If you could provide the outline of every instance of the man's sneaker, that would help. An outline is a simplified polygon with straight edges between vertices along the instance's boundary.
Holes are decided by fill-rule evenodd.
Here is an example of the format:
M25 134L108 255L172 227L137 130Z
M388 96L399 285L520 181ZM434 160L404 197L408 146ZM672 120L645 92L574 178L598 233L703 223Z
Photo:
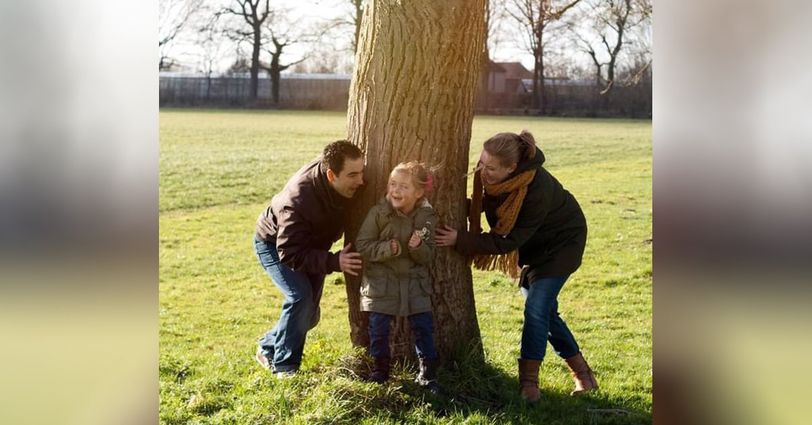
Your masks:
M264 353L262 348L258 346L255 356L256 361L261 365L264 369L269 370L271 369L271 361Z

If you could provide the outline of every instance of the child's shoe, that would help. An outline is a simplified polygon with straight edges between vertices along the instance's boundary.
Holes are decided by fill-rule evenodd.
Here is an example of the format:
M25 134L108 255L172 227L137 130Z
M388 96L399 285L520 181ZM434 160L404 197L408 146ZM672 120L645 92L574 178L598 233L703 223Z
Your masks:
M369 378L370 381L378 383L382 383L388 380L389 376L390 368L390 357L375 357L372 372Z

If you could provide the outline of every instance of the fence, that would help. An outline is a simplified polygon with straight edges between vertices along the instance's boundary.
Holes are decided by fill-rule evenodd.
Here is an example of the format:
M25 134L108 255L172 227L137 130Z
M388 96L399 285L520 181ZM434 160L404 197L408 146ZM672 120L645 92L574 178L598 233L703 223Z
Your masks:
M246 107L333 110L346 110L349 94L350 76L329 74L283 74L280 82L279 101L277 105L271 99L271 79L261 77L258 82L258 98L252 102L250 95L250 79L244 76L217 77L160 75L159 105L176 107L193 106ZM647 79L635 86L616 86L608 97L600 95L597 87L589 84L560 82L545 85L546 107L543 115L572 116L604 116L651 117L652 109L651 79ZM477 112L496 114L519 114L538 115L542 112L532 107L531 93L478 93L475 106Z
M282 76L279 89L279 103L275 104L272 99L271 90L271 79L261 77L258 81L258 95L256 101L251 100L250 91L250 79L243 76L223 77L188 76L160 76L159 89L159 106L197 106L272 107L302 109L318 109L339 110L346 109L350 83L349 77L320 78L289 76Z
M594 85L578 83L569 83L545 84L545 108L543 115L591 117L625 117L650 118L652 114L652 94L650 81L645 81L635 86L615 86L608 96L600 95L600 89ZM475 105L477 112L496 114L519 115L542 115L542 110L533 107L532 93L485 93L480 92L477 96Z

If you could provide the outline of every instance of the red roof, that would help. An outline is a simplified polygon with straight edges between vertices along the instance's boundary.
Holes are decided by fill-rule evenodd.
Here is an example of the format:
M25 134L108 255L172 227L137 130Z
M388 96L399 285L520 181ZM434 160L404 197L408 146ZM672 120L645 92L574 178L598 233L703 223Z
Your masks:
M533 73L525 68L520 62L500 62L498 63L493 63L504 70L506 79L533 79Z

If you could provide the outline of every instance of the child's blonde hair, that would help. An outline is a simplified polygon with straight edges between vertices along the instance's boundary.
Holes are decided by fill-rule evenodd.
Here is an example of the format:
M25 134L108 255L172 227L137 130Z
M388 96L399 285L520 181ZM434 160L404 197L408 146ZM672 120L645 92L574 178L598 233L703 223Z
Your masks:
M433 177L431 172L424 163L416 161L412 161L408 162L402 162L395 166L390 174L390 177L396 173L404 173L410 176L415 187L424 190L424 197L427 197L431 192L433 188Z

